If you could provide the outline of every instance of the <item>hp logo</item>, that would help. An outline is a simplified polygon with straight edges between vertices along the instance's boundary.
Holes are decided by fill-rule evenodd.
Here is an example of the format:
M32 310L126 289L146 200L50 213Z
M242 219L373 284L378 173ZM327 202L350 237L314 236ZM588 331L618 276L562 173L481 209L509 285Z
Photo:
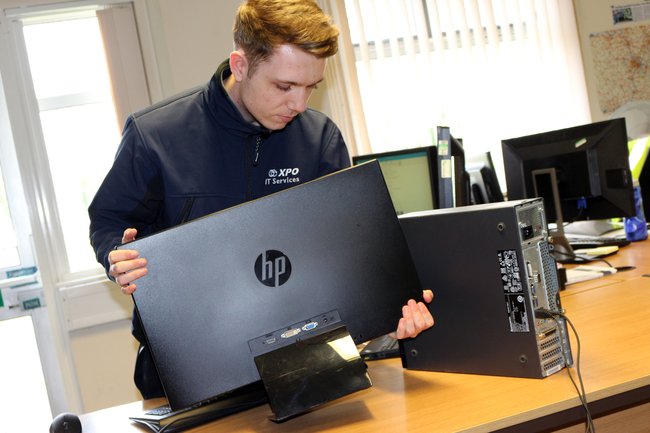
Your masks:
M288 257L281 252L276 250L267 250L267 251L259 255L255 263L255 273L259 281L266 286L273 287L279 286L285 283L289 279L291 272L291 264Z

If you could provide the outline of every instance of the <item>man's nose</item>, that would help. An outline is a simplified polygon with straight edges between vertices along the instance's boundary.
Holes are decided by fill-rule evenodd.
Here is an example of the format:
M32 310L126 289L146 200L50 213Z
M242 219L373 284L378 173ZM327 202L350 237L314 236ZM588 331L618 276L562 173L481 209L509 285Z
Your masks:
M300 89L302 90L297 92L289 99L288 107L293 111L300 113L304 112L307 108L307 104L310 96L311 96L311 89Z

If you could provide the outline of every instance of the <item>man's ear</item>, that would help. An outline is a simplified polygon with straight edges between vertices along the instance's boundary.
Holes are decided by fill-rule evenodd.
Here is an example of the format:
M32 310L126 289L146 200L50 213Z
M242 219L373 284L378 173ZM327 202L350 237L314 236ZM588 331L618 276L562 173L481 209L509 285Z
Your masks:
M233 76L237 82L241 82L248 73L249 64L244 52L240 50L237 50L230 53L229 64L230 62L230 68Z

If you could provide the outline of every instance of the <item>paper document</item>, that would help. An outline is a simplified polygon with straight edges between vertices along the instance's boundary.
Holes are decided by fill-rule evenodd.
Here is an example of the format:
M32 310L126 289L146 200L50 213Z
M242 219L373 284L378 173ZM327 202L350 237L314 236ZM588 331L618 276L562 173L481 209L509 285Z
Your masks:
M567 270L567 280L566 284L568 285L579 282L599 278L608 275L614 274L618 271L615 267L586 265L582 265Z

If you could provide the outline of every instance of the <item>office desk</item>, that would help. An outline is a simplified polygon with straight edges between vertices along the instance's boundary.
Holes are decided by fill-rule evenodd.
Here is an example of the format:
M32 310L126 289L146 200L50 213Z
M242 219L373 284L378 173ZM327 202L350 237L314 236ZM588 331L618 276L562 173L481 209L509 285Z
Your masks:
M384 431L389 432L526 432L550 430L582 422L585 417L576 392L568 377L567 369L544 379L528 379L403 370L399 359L369 361L369 372L374 384L372 388L344 397L282 424L275 424L269 420L270 408L265 405L195 428L192 432L336 432L356 433ZM595 416L607 415L597 421L598 432L613 431L619 432L648 431L650 424L650 276L650 242L644 241L627 246L616 255L606 259L614 266L635 265L633 270L570 286L562 294L562 302L569 318L577 329L581 344L581 369L588 400ZM158 400L127 404L81 416L85 433L148 431L128 421L128 416L163 403ZM584 425L575 425L565 431L584 431ZM572 348L577 359L577 342L572 336ZM614 424L612 431L606 429L607 423ZM630 424L622 429L622 422Z

